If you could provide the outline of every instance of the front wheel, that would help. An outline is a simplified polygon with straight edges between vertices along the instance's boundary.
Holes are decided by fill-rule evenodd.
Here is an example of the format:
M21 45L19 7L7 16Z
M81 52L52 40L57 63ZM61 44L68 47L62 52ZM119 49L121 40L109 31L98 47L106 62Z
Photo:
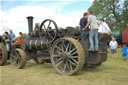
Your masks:
M19 48L15 49L14 49L11 54L11 58L10 56L11 60L11 64L17 68L19 69L23 68L26 63L26 57L27 59L26 54L22 49L17 49Z
M56 70L59 73L63 75L72 75L76 73L81 70L81 69L83 66L85 62L85 55L84 50L82 46L79 41L78 41L73 38L62 38L60 39L59 39L56 41L55 42L53 45L52 49L51 50L51 61L53 65L53 66Z

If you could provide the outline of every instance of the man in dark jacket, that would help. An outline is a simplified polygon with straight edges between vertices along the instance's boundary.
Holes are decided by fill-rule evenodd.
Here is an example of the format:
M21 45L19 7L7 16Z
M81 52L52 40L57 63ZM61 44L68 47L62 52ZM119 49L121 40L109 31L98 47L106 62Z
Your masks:
M80 24L80 30L82 38L82 40L86 40L88 37L89 32L89 28L88 26L86 30L83 30L83 29L86 25L88 21L87 22L88 13L86 11L83 15L83 16L80 20L79 26Z

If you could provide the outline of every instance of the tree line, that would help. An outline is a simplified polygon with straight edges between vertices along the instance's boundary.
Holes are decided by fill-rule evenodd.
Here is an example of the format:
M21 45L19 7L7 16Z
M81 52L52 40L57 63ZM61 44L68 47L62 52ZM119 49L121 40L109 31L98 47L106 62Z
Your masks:
M98 19L104 19L109 25L112 31L114 29L119 29L121 30L127 27L128 27L128 0L94 0L93 4L91 6L88 10L89 10L93 11L94 15L96 15Z

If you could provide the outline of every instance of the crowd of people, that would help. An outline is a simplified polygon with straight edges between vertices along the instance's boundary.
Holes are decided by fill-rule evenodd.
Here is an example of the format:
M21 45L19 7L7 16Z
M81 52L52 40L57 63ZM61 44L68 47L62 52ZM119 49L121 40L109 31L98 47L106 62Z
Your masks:
M94 12L90 11L84 13L82 18L80 20L80 24L79 22L80 27L80 31L82 39L82 40L86 40L88 37L89 39L90 46L88 50L91 51L98 51L99 49L99 44L98 33L102 34L106 34L110 35L112 34L111 30L106 22L104 22L104 19L100 19L99 22L101 24L98 24L98 21L96 17L93 13ZM117 54L116 56L118 45L118 44L115 38L111 38L113 39L109 42L109 46L112 54L112 58L116 58ZM126 61L127 57L126 59L128 51L128 47L126 47L125 43L123 47L122 46L122 50L123 54L122 52L122 56Z
M11 29L8 33L7 31L3 33L5 34L2 35L2 38L5 42L6 47L8 52L10 52L11 48L11 46L14 46L12 45L16 46L20 45L24 39L23 40L23 36L22 32L19 32L18 40L12 30ZM10 32L10 33L9 34L9 32Z

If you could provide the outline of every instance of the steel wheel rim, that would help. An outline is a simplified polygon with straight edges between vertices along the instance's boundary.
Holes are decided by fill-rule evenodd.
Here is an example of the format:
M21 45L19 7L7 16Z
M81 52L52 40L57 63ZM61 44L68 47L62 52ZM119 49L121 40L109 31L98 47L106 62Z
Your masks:
M0 62L3 58L3 56L1 48L0 49Z
M79 56L77 52L77 50L74 45L75 44L73 44L69 41L64 40L62 41L58 41L57 43L53 48L54 51L52 51L52 60L54 61L53 64L55 64L55 68L56 67L58 72L63 74L67 74L67 75L72 73L77 67L79 58L78 56ZM58 54L57 51L60 51ZM56 53L55 51L56 49ZM59 44L60 43L62 44ZM61 47L63 48L60 48Z

